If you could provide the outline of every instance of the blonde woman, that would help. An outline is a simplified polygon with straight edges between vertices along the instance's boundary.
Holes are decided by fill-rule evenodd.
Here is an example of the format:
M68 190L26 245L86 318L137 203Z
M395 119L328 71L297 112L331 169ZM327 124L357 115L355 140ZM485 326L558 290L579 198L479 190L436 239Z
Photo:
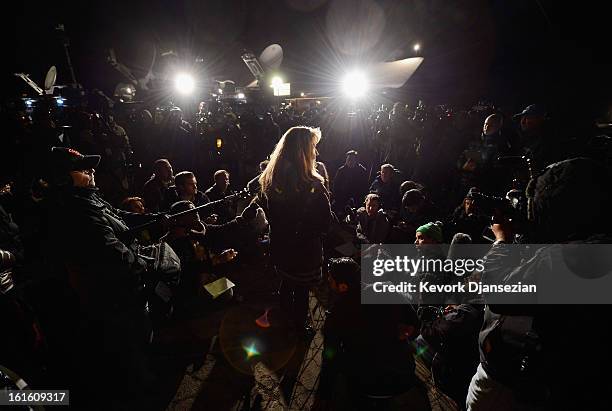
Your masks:
M298 332L302 333L306 324L308 309L308 289L320 281L323 256L322 238L328 230L331 222L331 214L328 193L324 185L324 178L316 171L316 146L321 137L320 129L298 126L290 129L282 136L271 155L270 160L259 179L261 188L259 203L264 209L269 222L271 255L272 261L277 272L282 278L280 293L281 307L293 320Z

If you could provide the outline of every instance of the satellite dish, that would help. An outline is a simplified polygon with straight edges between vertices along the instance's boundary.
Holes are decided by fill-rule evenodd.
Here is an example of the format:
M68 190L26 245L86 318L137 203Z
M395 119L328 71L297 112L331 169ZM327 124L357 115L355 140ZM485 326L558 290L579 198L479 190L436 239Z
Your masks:
M57 77L57 71L55 66L51 66L46 75L44 83L44 87L46 94L51 94L53 93L53 89L55 85Z
M374 80L372 85L377 88L398 88L402 87L418 68L423 61L423 57L414 57L390 62L386 62L375 64L369 71L369 76Z
M282 62L283 58L283 50L281 46L277 44L271 44L264 49L259 58L259 60L265 69L270 69L274 70L279 68Z

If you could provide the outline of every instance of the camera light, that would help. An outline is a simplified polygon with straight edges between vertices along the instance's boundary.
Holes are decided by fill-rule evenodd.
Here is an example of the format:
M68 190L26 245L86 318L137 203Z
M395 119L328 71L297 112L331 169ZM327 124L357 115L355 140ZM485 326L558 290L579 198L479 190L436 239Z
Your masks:
M185 73L181 73L176 76L175 81L175 86L178 92L185 95L190 94L194 91L195 87L195 82L194 78L190 75Z

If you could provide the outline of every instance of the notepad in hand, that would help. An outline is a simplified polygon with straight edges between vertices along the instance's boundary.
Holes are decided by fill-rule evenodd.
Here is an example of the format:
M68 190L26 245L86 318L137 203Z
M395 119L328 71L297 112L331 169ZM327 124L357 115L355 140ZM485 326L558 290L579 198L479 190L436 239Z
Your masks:
M204 287L209 294L215 299L225 292L229 290L235 286L235 284L225 277L222 277L217 280L210 283L204 285Z

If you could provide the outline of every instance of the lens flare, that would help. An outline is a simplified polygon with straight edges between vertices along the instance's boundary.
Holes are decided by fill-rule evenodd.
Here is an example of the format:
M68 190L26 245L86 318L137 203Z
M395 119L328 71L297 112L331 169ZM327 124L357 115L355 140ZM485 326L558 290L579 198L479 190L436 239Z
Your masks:
M246 351L247 355L247 359L250 359L256 356L259 356L260 354L256 347L254 342L253 342L248 346L243 346L243 349Z

